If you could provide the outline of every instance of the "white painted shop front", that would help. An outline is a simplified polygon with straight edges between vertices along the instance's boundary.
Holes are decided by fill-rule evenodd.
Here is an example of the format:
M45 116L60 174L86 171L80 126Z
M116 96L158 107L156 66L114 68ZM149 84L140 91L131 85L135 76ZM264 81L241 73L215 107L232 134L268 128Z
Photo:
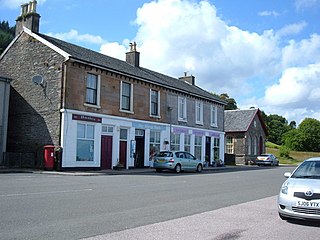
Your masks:
M125 168L146 167L152 166L152 155L161 150L169 150L171 141L171 149L180 150L185 150L190 152L203 161L205 165L213 163L215 159L224 161L224 133L216 131L165 124L118 117L64 109L62 113L61 144L63 149L62 164L62 168L95 168L110 169L118 165Z

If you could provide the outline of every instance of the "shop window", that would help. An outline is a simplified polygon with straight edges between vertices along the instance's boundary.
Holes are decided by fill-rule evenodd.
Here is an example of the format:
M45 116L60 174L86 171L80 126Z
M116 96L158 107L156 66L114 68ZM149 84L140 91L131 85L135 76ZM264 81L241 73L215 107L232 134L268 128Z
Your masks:
M191 150L191 135L189 134L185 134L184 139L184 150L188 152L192 151Z
M179 151L180 149L180 134L173 134L172 132L171 137L171 150L174 151Z
M194 154L197 159L201 160L202 158L202 136L195 136L195 144L194 148L195 148Z
M160 152L160 133L159 131L155 131L151 130L150 133L150 154L149 152L150 157L153 157L155 154Z
M218 138L214 138L214 160L216 161L220 160L220 139Z
M93 161L94 159L94 125L78 123L77 126L77 146L76 161Z

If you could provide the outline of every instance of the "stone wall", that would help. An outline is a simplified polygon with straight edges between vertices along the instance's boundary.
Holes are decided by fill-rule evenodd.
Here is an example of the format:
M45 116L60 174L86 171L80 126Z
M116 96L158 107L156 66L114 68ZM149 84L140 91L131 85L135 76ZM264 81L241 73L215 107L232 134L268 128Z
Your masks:
M55 52L24 32L15 43L11 47L1 60L1 64L12 79L11 86L10 97L9 118L7 152L19 152L23 153L30 152L36 153L38 165L42 160L42 152L43 146L48 144L59 145L60 137L60 109L62 69L62 64L63 58ZM33 84L32 77L39 74L43 77L43 81L40 85Z

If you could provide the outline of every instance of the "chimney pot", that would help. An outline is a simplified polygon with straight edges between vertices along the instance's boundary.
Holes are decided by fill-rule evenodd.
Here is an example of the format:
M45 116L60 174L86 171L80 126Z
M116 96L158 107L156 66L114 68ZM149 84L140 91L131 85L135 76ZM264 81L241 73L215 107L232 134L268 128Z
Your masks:
M130 51L126 53L126 62L136 67L139 67L140 55L140 54L137 50L137 45L135 41L134 43L130 43L129 45L130 47Z

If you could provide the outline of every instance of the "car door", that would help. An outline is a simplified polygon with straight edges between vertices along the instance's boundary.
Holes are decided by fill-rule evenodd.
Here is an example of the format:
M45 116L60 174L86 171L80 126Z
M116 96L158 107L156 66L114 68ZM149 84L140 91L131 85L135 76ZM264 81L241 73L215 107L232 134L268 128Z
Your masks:
M197 167L197 163L198 163L195 157L191 154L187 152L185 154L187 160L188 158L189 168L190 169L196 169Z

